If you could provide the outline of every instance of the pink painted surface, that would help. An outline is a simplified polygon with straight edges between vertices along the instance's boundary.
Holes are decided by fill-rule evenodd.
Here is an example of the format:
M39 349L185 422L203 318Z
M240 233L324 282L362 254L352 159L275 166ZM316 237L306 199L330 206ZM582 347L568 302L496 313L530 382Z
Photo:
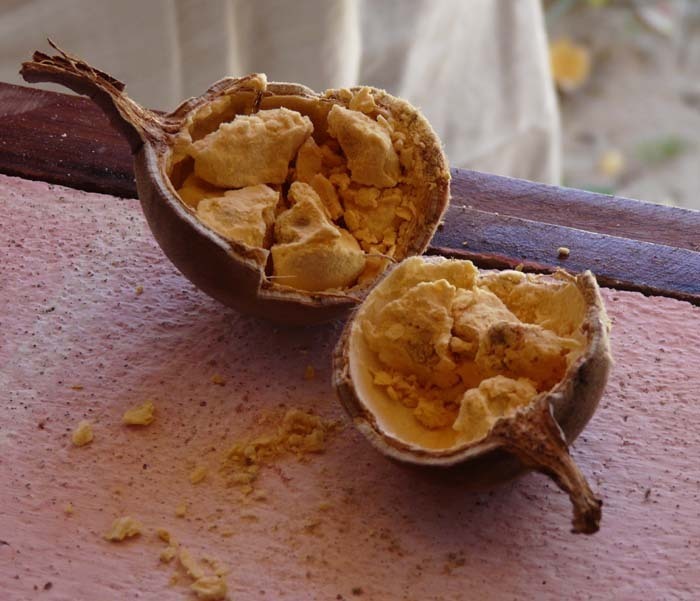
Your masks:
M4 600L47 599L64 600L193 599L184 582L168 585L173 568L159 564L155 527L166 526L194 552L217 556L232 569L228 579L232 600L375 599L379 600L498 599L697 599L700 586L700 407L700 308L678 301L607 290L605 296L614 325L613 344L616 366L600 408L572 452L605 503L601 532L591 537L569 534L569 501L545 477L533 474L490 492L473 494L398 467L380 456L349 426L332 438L326 453L303 463L285 458L263 472L257 485L269 495L266 501L241 501L235 489L225 488L216 468L227 446L260 430L257 419L285 407L311 408L326 418L344 419L329 384L329 355L340 326L288 330L240 316L200 294L170 266L151 238L135 202L0 176L0 248L0 598ZM100 537L114 518L124 513L141 519L148 529L142 537L119 544L107 543ZM136 431L119 424L123 410L150 397L158 407L156 423ZM72 428L85 417L94 422L95 440L89 447L75 448L69 443ZM209 465L212 472L206 481L193 487L186 476L195 461ZM186 518L175 518L174 507L184 500L191 504ZM309 363L318 371L314 381L302 379ZM210 383L215 372L228 379L224 387ZM68 501L76 507L72 517L62 511Z

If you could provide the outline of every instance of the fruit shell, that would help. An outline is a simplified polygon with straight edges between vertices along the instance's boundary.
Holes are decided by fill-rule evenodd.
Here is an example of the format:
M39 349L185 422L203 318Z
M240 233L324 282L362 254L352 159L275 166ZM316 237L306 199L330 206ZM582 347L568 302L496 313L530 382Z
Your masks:
M381 432L375 417L360 398L351 377L350 360L350 345L356 317L363 306L359 306L349 319L334 350L333 365L333 382L338 398L360 432L384 455L403 464L429 468L443 468L451 478L457 478L460 484L468 488L479 489L487 488L514 478L528 471L513 455L503 450L498 440L486 439L447 450L428 450L412 445ZM582 294L587 308L582 327L588 342L585 352L569 367L563 380L544 395L551 408L554 417L564 434L567 444L571 444L584 428L594 413L603 392L612 363L609 341L609 323L595 277L588 271L573 277L561 271L558 277L571 278Z
M178 270L201 290L222 303L245 313L291 325L320 323L345 316L359 301L370 286L358 286L350 291L306 292L272 283L264 274L265 252L223 238L199 222L194 213L181 202L166 172L172 149L185 126L191 125L190 117L208 104L223 97L241 97L253 107L272 108L282 105L307 112L316 125L321 122L334 103L341 102L341 92L332 90L321 96L303 85L284 83L270 83L261 91L262 77L255 74L236 79L227 78L213 84L202 96L185 101L172 112L164 115L143 108L126 96L123 83L57 48L61 55L52 57L36 51L32 61L23 64L21 74L29 82L49 81L62 84L81 94L89 95L105 112L112 122L126 137L132 148L138 195L149 226L159 245ZM411 132L420 138L419 153L432 183L425 196L424 210L416 219L417 229L409 241L397 253L399 259L424 252L431 240L449 201L449 169L438 138L425 118L407 103L380 90L372 89L378 104L390 110L410 114Z

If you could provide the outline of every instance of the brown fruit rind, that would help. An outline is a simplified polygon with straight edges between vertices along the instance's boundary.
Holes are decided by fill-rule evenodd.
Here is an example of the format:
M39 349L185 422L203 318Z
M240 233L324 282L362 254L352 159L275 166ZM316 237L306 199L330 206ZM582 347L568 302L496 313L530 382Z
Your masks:
M333 381L339 400L357 427L377 450L393 460L419 467L444 468L467 488L481 489L499 484L534 469L547 474L571 496L574 506L573 531L591 533L598 530L601 503L593 494L568 454L567 445L573 442L593 415L603 392L612 362L609 341L609 322L595 277L588 271L574 277L562 271L554 276L541 277L565 277L574 282L584 299L586 311L582 326L587 342L585 349L569 367L563 379L549 391L542 393L529 405L510 417L500 417L485 439L445 449L427 449L398 439L382 431L375 416L360 397L350 374L350 342L356 318L361 307L356 310L346 324L334 351L333 366ZM425 257L426 262L440 260Z
M281 106L305 110L314 123L322 121L333 104L341 103L342 91L329 90L324 96L298 84L274 83L261 86L261 77L257 75L223 79L211 86L202 96L185 101L171 113L159 114L139 106L124 93L124 84L52 45L60 54L52 57L40 52L35 53L32 61L23 64L21 73L27 82L54 82L91 97L125 136L132 147L137 187L143 211L156 240L173 264L200 289L217 300L242 312L289 324L319 323L343 316L359 302L372 282L344 291L306 292L279 285L267 278L261 259L260 250L223 238L202 224L179 198L170 179L178 165L173 164L173 149L185 126L195 138L207 134L208 120L192 117L205 113L208 106L223 98L231 99L236 113ZM420 159L417 163L425 178L419 215L413 221L411 230L397 243L395 260L424 252L449 201L449 169L438 138L425 118L411 105L380 90L371 89L375 102L400 119L421 142L417 147Z

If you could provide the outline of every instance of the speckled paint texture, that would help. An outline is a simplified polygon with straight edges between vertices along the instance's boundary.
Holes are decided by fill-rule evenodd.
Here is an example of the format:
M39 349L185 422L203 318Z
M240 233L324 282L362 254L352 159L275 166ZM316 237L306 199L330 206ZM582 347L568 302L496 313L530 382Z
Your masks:
M152 239L136 202L0 176L0 294L0 597L4 600L193 600L184 575L177 584L168 584L175 567L159 563L160 543L154 529L165 526L196 555L209 554L229 567L230 598L236 600L328 600L697 599L700 586L700 359L700 308L675 300L607 290L603 292L613 324L614 371L599 410L571 451L604 503L601 531L592 537L570 534L570 502L546 477L534 473L490 492L470 493L451 483L428 478L386 461L347 423L330 387L330 354L341 325L290 330L241 316L202 295L170 265ZM244 499L235 488L227 488L218 468L226 449L235 442L270 429L269 421L291 406L310 410L347 425L329 439L326 453L301 461L284 457L263 470L255 487L266 491L267 500ZM144 535L115 545L101 539L114 518L128 513L145 524ZM151 398L156 405L156 421L148 428L132 429L119 423L124 410ZM93 421L95 441L82 449L71 446L70 433L82 418ZM204 482L192 486L187 475L195 463L210 467ZM188 502L186 517L175 517L175 506ZM308 364L317 370L314 380L303 379ZM210 382L215 373L226 379L225 387ZM69 501L75 508L70 517L62 510Z

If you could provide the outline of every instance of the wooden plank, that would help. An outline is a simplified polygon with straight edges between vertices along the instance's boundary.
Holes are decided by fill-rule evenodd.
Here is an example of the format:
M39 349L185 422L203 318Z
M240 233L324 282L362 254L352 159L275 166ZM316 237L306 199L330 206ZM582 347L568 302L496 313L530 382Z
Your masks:
M665 206L626 198L595 193L472 171L454 169L452 173L452 203L484 211L552 224L574 227L579 229L648 242L658 243L696 251L700 251L700 211Z
M100 109L87 98L0 83L0 173L69 186L78 189L126 197L136 197L136 190L130 149L123 137L114 129Z
M600 283L611 287L640 291L646 294L662 294L700 304L700 253L681 248L638 241L566 227L489 213L465 207L453 206L448 211L444 226L437 233L431 245L430 253L470 259L482 267L512 268L520 264L530 271L549 271L560 267L576 272L589 269L595 273ZM558 258L558 247L570 248L570 257Z

